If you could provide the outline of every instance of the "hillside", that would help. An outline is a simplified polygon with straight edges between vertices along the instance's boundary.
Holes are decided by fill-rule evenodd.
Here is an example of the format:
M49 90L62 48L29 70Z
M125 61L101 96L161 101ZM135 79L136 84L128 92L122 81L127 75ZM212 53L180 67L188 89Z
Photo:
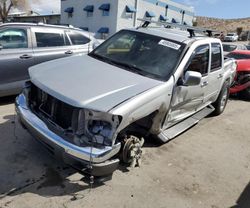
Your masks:
M211 18L207 17L197 16L196 19L198 28L199 27L203 27L210 28L216 30L226 32L224 33L236 31L238 27L242 27L244 32L250 30L250 16L249 18L235 19L223 19Z

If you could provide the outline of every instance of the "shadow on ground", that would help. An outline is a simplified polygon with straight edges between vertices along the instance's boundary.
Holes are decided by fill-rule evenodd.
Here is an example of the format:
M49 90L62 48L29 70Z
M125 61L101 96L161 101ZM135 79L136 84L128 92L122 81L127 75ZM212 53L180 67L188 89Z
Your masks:
M250 181L247 186L245 188L236 202L236 205L230 208L249 208L250 206Z
M0 174L0 200L5 198L7 196L13 196L28 192L44 196L53 196L72 195L74 200L75 193L90 188L89 179L77 173L75 170L68 166L59 162L49 154L47 150L30 135L18 122L13 108L13 112L1 118L0 129L0 165L1 169ZM15 97L0 98L0 107L14 102ZM97 183L91 187L96 188L104 183ZM77 174L77 178L73 176Z
M0 97L0 106L1 106L14 103L16 96L15 94L14 96L2 97Z

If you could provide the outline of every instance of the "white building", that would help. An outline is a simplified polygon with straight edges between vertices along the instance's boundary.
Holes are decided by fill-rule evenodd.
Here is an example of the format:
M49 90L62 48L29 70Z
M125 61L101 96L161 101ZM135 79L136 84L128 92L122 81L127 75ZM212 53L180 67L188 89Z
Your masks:
M105 38L105 37L113 34L117 31L124 28L129 28L137 26L141 23L136 18L148 18L153 20L158 21L158 20L191 25L194 17L194 11L192 7L191 7L168 0L96 0L61 0L61 24L69 24L78 27L82 28L91 32L97 33L98 38Z

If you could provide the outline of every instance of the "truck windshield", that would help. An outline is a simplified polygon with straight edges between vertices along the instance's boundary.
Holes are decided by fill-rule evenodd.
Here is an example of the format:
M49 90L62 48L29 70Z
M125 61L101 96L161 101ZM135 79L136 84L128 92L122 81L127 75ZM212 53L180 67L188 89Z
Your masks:
M179 60L180 60L182 51L185 47L185 44L171 40L165 39L160 37L139 32L136 31L122 30L106 41L88 55L92 57L135 73L152 78L163 80L167 80L171 75L177 66Z

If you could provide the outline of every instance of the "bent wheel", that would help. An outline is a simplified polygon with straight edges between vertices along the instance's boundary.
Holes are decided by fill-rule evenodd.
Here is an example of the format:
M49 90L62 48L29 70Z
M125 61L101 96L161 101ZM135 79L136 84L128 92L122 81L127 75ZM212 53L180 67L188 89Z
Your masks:
M142 147L144 143L144 139L142 138L140 139L134 136L129 136L129 137L125 139L125 143L122 152L122 161L125 163L130 164L130 167L140 166L141 165Z

